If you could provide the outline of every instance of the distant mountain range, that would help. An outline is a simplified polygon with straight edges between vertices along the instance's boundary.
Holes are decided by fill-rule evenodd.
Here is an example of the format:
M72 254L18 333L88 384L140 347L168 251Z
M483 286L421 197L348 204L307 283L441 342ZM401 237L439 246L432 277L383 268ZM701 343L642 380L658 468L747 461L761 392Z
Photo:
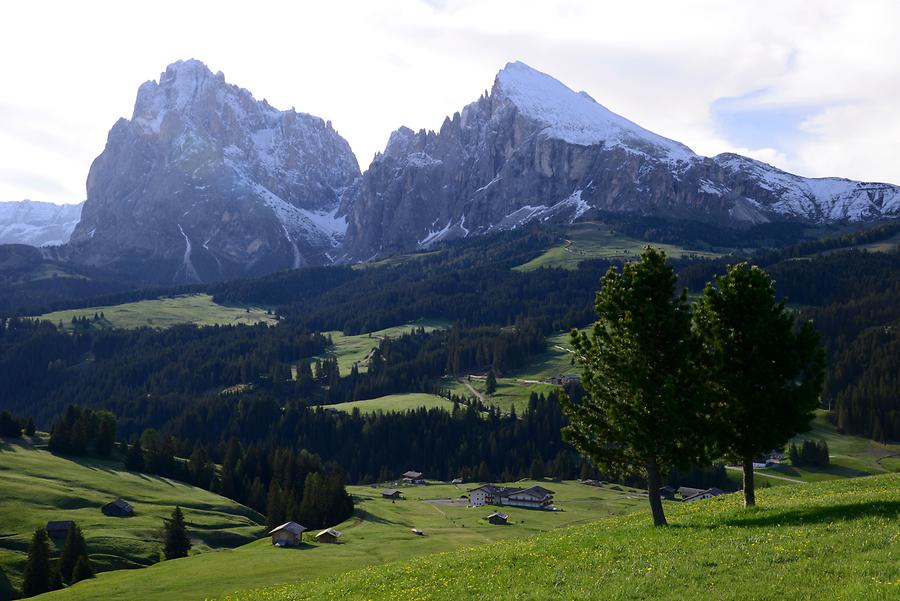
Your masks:
M120 119L110 131L106 147L91 167L81 219L59 257L75 263L140 274L156 281L192 282L256 275L293 267L360 261L430 246L437 242L515 228L531 222L570 222L610 211L695 220L731 228L784 219L818 223L867 220L900 214L900 189L894 185L833 178L803 178L733 153L704 158L680 143L655 134L603 107L589 96L517 61L498 72L490 92L446 119L438 132L399 128L363 174L348 143L324 119L303 113L277 110L194 59L171 64L158 80L141 85L131 120Z
M25 200L23 201L0 202L0 244L22 244L40 247L66 244L80 218L83 204L57 204Z

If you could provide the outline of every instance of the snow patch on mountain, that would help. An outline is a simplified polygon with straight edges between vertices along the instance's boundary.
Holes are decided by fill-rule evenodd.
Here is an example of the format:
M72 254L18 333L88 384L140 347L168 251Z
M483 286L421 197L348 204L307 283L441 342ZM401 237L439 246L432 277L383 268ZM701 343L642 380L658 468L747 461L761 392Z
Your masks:
M675 162L680 161L690 161L698 157L687 146L651 132L605 108L584 92L577 93L555 79L520 62L508 63L496 78L495 89L517 107L522 113L546 126L541 134L581 146L602 145L620 147L629 152L645 154Z
M61 245L67 243L76 225L80 219L83 203L63 205L27 200L22 201L0 202L0 244L22 244L39 247Z

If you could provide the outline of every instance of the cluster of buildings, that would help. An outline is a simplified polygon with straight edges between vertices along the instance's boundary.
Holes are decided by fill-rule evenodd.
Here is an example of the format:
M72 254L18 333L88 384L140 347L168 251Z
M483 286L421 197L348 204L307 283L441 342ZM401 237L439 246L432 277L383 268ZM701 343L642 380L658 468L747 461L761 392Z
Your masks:
M271 530L268 534L271 536L272 544L278 547L287 547L300 545L302 541L302 535L309 529L293 521L289 521ZM330 543L334 544L338 543L341 536L340 532L333 528L327 528L314 535L315 540L320 543Z
M470 506L479 507L485 505L511 506L538 509L554 509L553 502L554 492L541 486L533 486L526 488L500 487L491 484L486 484L469 491Z

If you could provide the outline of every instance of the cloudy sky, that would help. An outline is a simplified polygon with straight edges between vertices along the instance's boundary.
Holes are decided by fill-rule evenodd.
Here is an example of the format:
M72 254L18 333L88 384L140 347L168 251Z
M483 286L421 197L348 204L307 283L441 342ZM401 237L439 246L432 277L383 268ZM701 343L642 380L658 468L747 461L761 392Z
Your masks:
M652 130L685 143L700 154L736 151L806 176L839 175L859 179L900 183L900 35L900 3L892 1L690 1L630 2L529 0L391 0L308 2L155 1L150 3L33 1L4 4L0 41L0 200L30 199L73 203L85 199L85 180L92 160L102 151L108 130L118 117L130 117L138 84L157 77L169 62L194 57L279 108L294 108L327 118L351 144L363 169L397 126L432 129L492 85L494 75L508 61L521 60L594 97L605 106Z

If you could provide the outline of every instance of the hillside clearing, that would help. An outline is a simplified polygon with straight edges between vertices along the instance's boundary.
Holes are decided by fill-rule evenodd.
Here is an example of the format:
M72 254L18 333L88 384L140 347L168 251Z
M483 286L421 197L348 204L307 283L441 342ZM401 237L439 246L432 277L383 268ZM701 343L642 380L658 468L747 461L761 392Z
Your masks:
M332 331L322 332L323 335L330 336L333 343L322 356L309 358L309 361L330 357L337 358L341 375L348 375L355 363L359 372L363 373L367 371L367 365L364 360L373 349L378 348L381 339L385 337L396 338L418 328L423 328L427 332L445 328L449 326L444 320L420 319L409 323L363 334L353 335L346 335L339 331Z
M348 402L327 406L325 408L347 412L351 412L357 408L363 413L388 412L404 412L409 410L440 408L449 411L453 409L453 403L445 398L433 394L419 393L409 393L405 394L393 394L371 399Z
M669 258L675 259L690 255L707 258L719 257L732 249L705 250L697 249L689 249L683 246L645 241L616 234L605 224L593 222L575 224L564 233L565 241L550 248L539 256L521 265L514 267L515 271L525 272L547 267L570 269L576 269L582 261L594 259L618 259L629 260L638 257L644 246L650 245L665 252Z
M88 318L91 327L104 328L132 329L141 327L166 328L183 324L193 324L198 326L276 323L275 316L267 314L265 309L254 307L232 307L216 304L209 294L192 294L172 297L167 297L109 306L101 306L59 311L40 315L38 319L61 323L68 332L73 330L72 318ZM94 316L101 313L103 317L94 322Z

